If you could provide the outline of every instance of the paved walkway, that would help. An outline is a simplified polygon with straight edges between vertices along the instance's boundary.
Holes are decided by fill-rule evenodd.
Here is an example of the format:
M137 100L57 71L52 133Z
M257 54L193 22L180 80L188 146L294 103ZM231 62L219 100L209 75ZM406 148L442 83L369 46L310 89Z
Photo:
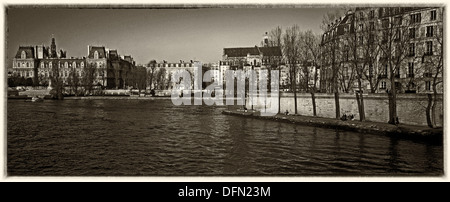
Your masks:
M413 139L418 139L438 141L442 142L443 136L443 128L430 128L426 126L422 126L399 124L398 126L385 123L366 121L362 122L357 120L351 120L345 121L329 118L307 116L295 115L288 115L280 114L273 116L260 116L260 112L245 112L241 110L224 110L224 114L240 116L276 121L286 122L304 125L327 128L346 130L354 131L362 133L367 133L389 135L389 136Z

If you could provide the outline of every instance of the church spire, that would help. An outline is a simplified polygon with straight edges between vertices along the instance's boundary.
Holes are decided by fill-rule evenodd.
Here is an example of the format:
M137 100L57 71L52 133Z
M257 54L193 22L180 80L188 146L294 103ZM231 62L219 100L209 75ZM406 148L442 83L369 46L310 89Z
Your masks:
M56 46L54 35L52 33L52 37L51 50L51 56L49 57L54 58L55 58L57 57Z

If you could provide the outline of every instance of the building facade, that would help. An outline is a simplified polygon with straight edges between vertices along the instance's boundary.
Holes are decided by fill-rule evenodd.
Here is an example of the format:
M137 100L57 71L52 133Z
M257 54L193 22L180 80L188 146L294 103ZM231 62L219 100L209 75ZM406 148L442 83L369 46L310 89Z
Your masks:
M443 59L442 41L443 37L443 8L425 7L366 7L349 10L346 15L330 23L322 36L321 48L322 60L321 90L327 92L333 92L335 82L340 92L352 92L358 90L358 77L361 75L363 91L377 93L383 93L389 91L391 84L391 70L392 70L397 92L404 93L427 93L432 91L432 84L434 80L442 81ZM441 81L436 87L438 92L443 92Z
M46 86L50 84L50 77L56 72L65 85L69 85L71 75L75 74L81 81L85 75L88 68L93 68L93 76L94 74L93 84L111 89L126 88L126 78L135 66L135 62L132 57L128 55L124 56L120 56L116 50L109 50L102 46L88 46L87 56L79 58L67 58L66 51L62 50L57 51L56 46L56 40L52 38L50 46L39 45L35 46L20 46L13 60L12 68L9 68L9 76L15 76L22 77L33 80L33 85L39 85Z

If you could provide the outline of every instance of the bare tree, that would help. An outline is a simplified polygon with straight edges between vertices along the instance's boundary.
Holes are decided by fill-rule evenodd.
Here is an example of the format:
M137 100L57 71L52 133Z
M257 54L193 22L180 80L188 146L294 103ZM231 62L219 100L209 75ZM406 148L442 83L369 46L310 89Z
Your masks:
M60 66L59 68L55 63L51 69L50 79L51 83L52 91L51 90L52 97L59 100L63 100L64 98L63 93L65 89L64 84L63 77L60 70Z
M307 87L309 92L311 95L313 111L313 115L316 116L317 114L316 109L316 105L315 94L317 91L318 71L320 59L320 50L319 43L320 43L319 39L319 35L314 34L311 30L305 31L303 45L307 52L308 60L306 60L310 62L310 67L314 68L313 71L312 80L313 82L311 86L308 82ZM308 73L309 75L309 71L308 69ZM309 82L310 78L308 78Z
M151 89L152 89L153 80L155 76L156 66L157 63L156 60L151 60L148 64L147 66L149 71L147 72L148 74L147 78L148 80L148 84Z
M73 92L74 95L77 96L78 96L79 92L78 89L80 85L80 78L76 68L72 68L70 71L69 76L67 80L67 82L70 87L71 94Z
M95 78L96 67L94 63L91 63L87 64L83 71L83 75L81 81L82 85L84 88L84 95L90 95L92 92L94 84Z
M157 73L156 76L156 80L155 78L157 88L161 90L164 90L165 83L166 73L167 72L165 68L160 68Z
M141 90L144 89L145 89L147 82L147 71L145 67L136 67L136 68L134 72L135 76L135 87L137 87L139 92L139 96L140 96Z
M344 64L342 50L342 41L340 37L337 32L338 22L334 20L336 19L344 13L342 11L338 11L334 13L328 13L323 17L322 28L325 32L324 37L321 44L321 52L322 66L321 73L327 80L330 79L329 85L325 83L327 91L334 93L335 101L335 118L338 119L340 118L339 85L338 81L339 77L339 70Z
M389 18L384 18L381 23L382 29L381 27L382 39L378 41L381 52L381 61L383 65L387 66L387 75L390 82L390 88L388 93L389 101L389 119L388 123L393 124L398 124L399 122L397 112L397 90L401 90L401 83L396 83L396 78L399 78L400 70L402 65L408 57L415 57L415 44L411 42L408 34L410 28L414 28L417 26L417 22L412 21L408 18L400 14ZM393 9L398 9L396 8L379 8L384 10L383 14L388 14Z
M274 47L280 47L281 50L283 50L282 37L282 29L280 26L276 26L278 27L272 29L269 34L268 43L269 46ZM271 69L278 68L279 72L279 76L278 80L281 86L281 59L272 56L267 59L269 60L268 65L271 66ZM280 113L281 109L281 93L278 93L278 113ZM269 81L268 84L269 86L272 81ZM269 76L269 80L271 78L270 74ZM281 89L281 87L278 88Z
M293 25L292 27L288 27L285 32L283 36L284 52L284 56L289 68L291 87L292 85L292 90L294 94L294 100L295 112L293 113L297 114L298 113L297 108L297 91L296 80L297 70L296 72L298 62L300 58L300 48L299 46L300 42L300 38L299 34L300 30L298 25Z
M436 108L438 97L438 90L437 86L443 83L443 78L443 71L444 49L444 35L442 25L442 23L438 23L436 26L432 26L431 29L436 31L427 33L427 35L432 38L425 43L425 47L426 51L422 59L425 66L430 68L426 69L424 75L431 77L430 85L432 92L433 96L430 94L428 94L428 101L426 114L428 126L432 128L436 127Z

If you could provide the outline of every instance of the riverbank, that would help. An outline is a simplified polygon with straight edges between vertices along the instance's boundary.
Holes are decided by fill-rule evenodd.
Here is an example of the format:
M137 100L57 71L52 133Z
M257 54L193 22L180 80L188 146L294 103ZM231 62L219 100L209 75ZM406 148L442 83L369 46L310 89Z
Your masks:
M134 100L138 99L143 100L165 99L169 99L172 97L168 96L94 96L78 97L75 96L71 97L64 97L65 100Z
M239 110L225 110L221 113L228 115L239 116L243 117L260 119L283 122L291 123L295 124L326 128L353 131L361 133L365 133L386 135L391 137L395 137L411 139L416 139L430 141L443 142L443 128L431 128L424 126L409 125L405 124L393 125L387 123L373 122L368 121L362 122L355 120L351 120L345 121L329 118L307 116L278 114L274 116L261 116L259 112L255 111L250 111L246 112Z

